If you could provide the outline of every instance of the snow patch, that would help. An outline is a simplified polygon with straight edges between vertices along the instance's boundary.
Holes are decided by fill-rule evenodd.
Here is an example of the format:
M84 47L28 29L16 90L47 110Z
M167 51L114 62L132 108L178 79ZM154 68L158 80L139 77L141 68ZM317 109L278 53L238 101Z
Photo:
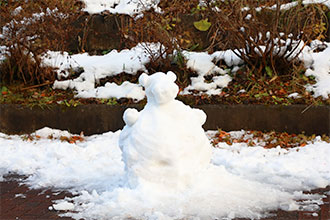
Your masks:
M20 198L25 199L26 197L26 195L24 194L18 193L20 194L15 194L15 198Z
M74 79L70 80L55 81L53 85L54 89L73 89L77 91L77 97L86 98L132 98L138 101L144 98L145 94L141 86L128 82L118 85L112 83L108 83L103 86L95 87L99 80L117 75L123 73L135 75L138 72L147 72L145 65L150 62L150 56L157 56L162 47L160 44L140 44L129 50L123 50L119 52L114 50L108 54L101 56L90 56L86 53L82 54L76 54L71 56L67 53L53 52L48 52L43 58L43 64L58 68L57 73L59 78L67 78L72 70L83 69L84 71L80 76ZM192 94L199 95L203 94L212 95L217 95L221 93L222 88L227 87L232 79L228 72L235 73L244 62L236 55L239 51L225 50L227 51L218 51L211 54L204 52L193 52L183 51L187 67L198 74L196 77L191 77L191 83L180 94ZM288 59L293 59L302 48L302 51L298 58L303 61L307 69L306 76L314 75L317 82L315 85L309 85L307 89L314 92L315 97L321 96L327 98L330 93L330 72L329 47L330 43L317 41L313 41L310 45L303 48L304 44L302 41ZM215 64L222 59L230 69L223 69ZM285 51L285 47L292 41L289 39L282 42L284 46L275 49L279 51ZM316 50L320 45L326 48L322 51ZM277 39L274 43L281 40Z
M161 0L82 0L85 4L84 12L85 11L86 11L92 14L96 13L100 13L104 11L109 11L110 13L117 14L127 14L132 16L140 13L146 10L148 10L152 8L160 12L160 8L157 6L160 1Z
M145 93L142 87L139 85L126 81L121 84L122 85L118 85L115 83L106 83L105 86L101 86L96 88L92 90L84 91L80 92L76 97L83 98L113 98L113 97L118 99L123 98L131 98L135 100L139 101L145 98Z
M141 87L135 84L129 82L125 82L121 85L117 85L113 83L108 83L104 86L95 88L96 83L98 83L100 79L117 75L123 73L135 75L138 71L147 72L145 65L150 62L150 56L158 56L158 52L162 49L160 44L149 44L139 44L130 50L126 49L119 52L116 49L107 54L102 56L91 56L86 53L80 54L76 54L71 56L67 53L53 52L49 51L43 58L43 65L50 66L58 68L57 73L59 78L67 78L74 69L81 68L84 70L80 76L71 80L55 81L53 85L53 89L73 89L77 90L77 97L86 98L94 97L99 98L132 98L138 100L144 99L144 93Z
M43 127L45 128L40 129L33 133L32 134L40 137L41 138L48 138L50 137L59 139L61 136L71 136L71 135L68 131L64 131L57 129L52 129L48 127Z
M74 208L74 204L66 201L61 201L63 202L60 202L56 204L53 205L53 208L56 210L60 211L64 211L73 210Z
M228 74L228 71L224 70L213 63L220 60L224 60L228 66L237 65L241 64L243 62L232 52L228 51L220 52L216 52L211 55L205 52L191 52L185 51L184 55L187 60L187 68L197 72L198 76L196 77L191 77L191 85L185 88L182 94L190 94L194 90L199 92L198 94L205 93L209 95L216 95L221 93L221 89L227 86L232 79ZM213 82L206 82L205 76L209 75L213 75L211 81Z
M314 97L322 96L325 100L329 98L330 90L330 43L324 42L321 44L327 46L324 50L320 52L315 52L313 46L316 46L322 43L315 41L312 43L312 47L307 47L303 52L300 57L304 61L307 68L305 75L308 76L314 76L317 84L308 85L306 89L314 92Z
M295 99L300 98L302 97L298 94L300 93L295 92L290 94L289 93L288 98L294 98Z

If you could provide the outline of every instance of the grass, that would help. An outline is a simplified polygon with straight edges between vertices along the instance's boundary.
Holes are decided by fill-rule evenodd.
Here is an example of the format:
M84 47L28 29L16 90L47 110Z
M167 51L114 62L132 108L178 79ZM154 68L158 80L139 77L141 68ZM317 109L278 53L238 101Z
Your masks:
M71 90L56 90L52 89L49 85L42 88L21 89L21 85L13 85L9 86L0 86L1 90L0 97L0 104L17 104L28 107L32 108L37 106L41 108L50 108L55 105L60 105L66 107L77 107L78 105L95 104L111 105L128 104L133 103L133 100L124 99L118 100L114 98L105 99L101 99L91 98L89 99L75 98L75 93Z

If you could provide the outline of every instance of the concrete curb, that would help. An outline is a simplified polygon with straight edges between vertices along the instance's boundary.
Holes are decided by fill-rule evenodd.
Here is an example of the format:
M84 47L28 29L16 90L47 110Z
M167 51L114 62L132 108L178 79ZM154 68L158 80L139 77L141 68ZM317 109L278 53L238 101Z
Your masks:
M207 130L213 130L219 128L227 131L245 129L245 130L280 131L285 131L289 133L324 134L330 135L330 106L317 106L293 105L288 106L276 105L269 106L263 105L203 105L195 107L205 111L208 117L204 127ZM23 134L30 133L46 126L60 129L67 130L73 133L79 133L83 131L85 135L98 134L108 131L115 131L123 128L124 124L122 117L124 110L129 107L136 108L140 110L142 106L112 106L92 104L73 107L53 106L49 109L43 109L39 107L29 108L14 104L2 104L0 107L0 132L11 134Z

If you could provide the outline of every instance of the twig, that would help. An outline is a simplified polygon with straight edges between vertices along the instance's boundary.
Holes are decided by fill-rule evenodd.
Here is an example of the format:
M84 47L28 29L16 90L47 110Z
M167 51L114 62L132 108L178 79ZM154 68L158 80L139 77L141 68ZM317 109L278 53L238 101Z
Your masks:
M36 88L48 85L53 83L55 81L47 81L47 82L40 84L27 87L20 89L21 91L28 90L34 88Z
M301 113L302 115L304 113L316 103L314 101L313 103L306 107Z

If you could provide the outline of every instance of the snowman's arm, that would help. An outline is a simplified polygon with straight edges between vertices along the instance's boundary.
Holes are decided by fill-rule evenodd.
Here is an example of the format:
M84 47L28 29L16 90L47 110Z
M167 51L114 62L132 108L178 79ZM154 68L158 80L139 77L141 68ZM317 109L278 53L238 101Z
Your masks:
M206 116L205 112L199 109L195 109L195 108L193 109L194 113L198 119L200 123L200 125L203 125L206 121L207 116Z
M125 110L123 117L123 119L126 125L130 126L134 125L138 118L140 113L135 109L131 108L129 108Z

